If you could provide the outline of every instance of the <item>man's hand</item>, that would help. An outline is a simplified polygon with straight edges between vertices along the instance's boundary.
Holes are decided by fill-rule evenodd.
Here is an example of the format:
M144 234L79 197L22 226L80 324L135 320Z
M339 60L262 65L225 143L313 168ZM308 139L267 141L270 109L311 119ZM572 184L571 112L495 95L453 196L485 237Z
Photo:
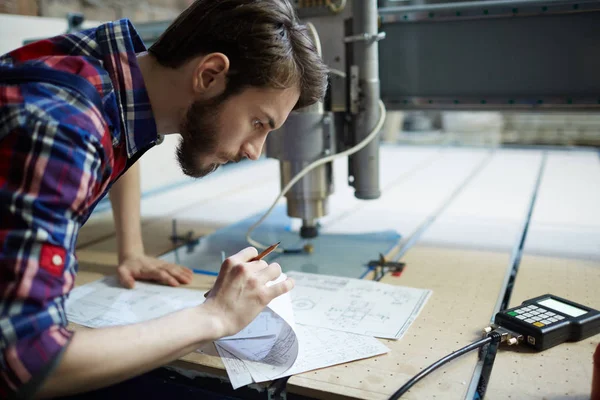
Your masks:
M190 269L177 265L168 263L159 259L143 255L139 255L126 258L119 264L118 273L119 279L122 285L127 288L133 288L135 284L135 280L148 280L172 286L177 286L190 283L192 279L193 273Z
M222 324L222 337L236 334L253 321L260 312L267 306L270 301L279 296L290 291L294 285L293 279L289 279L267 287L267 282L277 279L281 273L281 268L278 263L267 264L264 260L259 261L247 262L258 254L257 250L251 246L225 260L222 265L220 273L203 306L210 308L214 315L218 316Z

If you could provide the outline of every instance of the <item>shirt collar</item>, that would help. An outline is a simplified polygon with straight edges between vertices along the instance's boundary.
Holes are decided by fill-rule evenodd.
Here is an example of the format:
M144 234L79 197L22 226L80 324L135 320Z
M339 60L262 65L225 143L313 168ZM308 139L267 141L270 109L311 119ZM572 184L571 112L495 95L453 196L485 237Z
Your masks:
M96 31L96 38L104 66L108 72L112 81L120 114L121 130L125 138L128 158L130 158L138 152L158 143L159 137L149 98L140 68L137 62L136 54L147 50L143 42L131 22L127 19L122 19L117 21L104 24L99 26Z

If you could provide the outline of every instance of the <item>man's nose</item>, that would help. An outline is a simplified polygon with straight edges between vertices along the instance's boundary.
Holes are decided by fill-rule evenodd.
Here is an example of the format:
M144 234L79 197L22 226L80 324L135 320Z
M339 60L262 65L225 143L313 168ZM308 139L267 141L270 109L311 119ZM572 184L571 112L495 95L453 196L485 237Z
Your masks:
M267 134L264 134L259 136L250 142L249 142L246 150L246 154L250 160L257 160L261 157L263 147L266 140Z

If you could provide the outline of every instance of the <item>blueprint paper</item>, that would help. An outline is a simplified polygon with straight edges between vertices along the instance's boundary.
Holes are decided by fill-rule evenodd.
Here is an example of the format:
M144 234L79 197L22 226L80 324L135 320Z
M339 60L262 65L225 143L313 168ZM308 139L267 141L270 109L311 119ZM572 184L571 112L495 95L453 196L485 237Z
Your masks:
M294 323L293 309L291 303L291 297L290 293L286 293L274 299L269 303L267 308L262 312L245 328L237 334L220 339L222 340L256 338L268 336L277 337L283 328L283 324L286 323L292 327ZM288 278L283 272L275 281L267 282L266 286L271 286ZM270 311L275 309L275 313Z
M182 309L196 306L202 304L205 300L203 291L178 287L172 287L153 283L137 282L133 289L124 288L119 282L116 276L111 276L77 287L72 290L66 303L66 313L69 321L86 327L95 328L132 324L157 318ZM275 320L271 315L269 309L273 309L289 323L293 323L293 314L290 295L287 293L271 301L263 312L241 331L230 337L236 339L269 336L277 336L282 322L278 316ZM270 285L286 278L283 273L276 281L266 283Z
M244 362L223 348L217 343L214 344L224 364L231 384L234 390L244 386L246 386L254 382L252 377Z
M292 292L292 303L296 322L300 324L389 339L400 339L419 314L432 292L429 290L391 285L373 281L313 274L291 271L287 275L295 280L295 287Z
M241 360L258 363L259 367L249 370L255 382L270 380L272 376L282 375L292 366L298 357L299 349L298 339L295 330L295 325L290 292L274 299L264 311L254 321L266 321L266 325L270 327L269 336L260 336L252 338L247 335L245 339L234 340L227 338L218 340L215 344ZM277 280L266 284L270 286L287 278L285 274L281 274Z
M115 275L74 288L71 292L66 304L66 314L69 321L84 326L95 328L132 324L160 317L179 310L196 306L204 302L203 291L173 287L137 281L134 289L123 288Z
M66 305L66 311L69 321L84 326L95 328L131 324L150 320L185 308L197 306L205 301L202 291L191 289L176 288L152 283L137 282L135 288L129 289L122 287L115 275L75 288L71 293ZM216 341L217 348L228 370L238 371L232 374L232 385L245 385L248 380L249 372L243 372L239 359L261 363L259 367L255 368L255 381L268 380L270 376L281 375L293 365L298 355L298 341L294 330L295 326L290 294L287 293L276 298L246 327L239 333ZM270 286L286 278L284 273L276 281L266 283Z
M240 333L215 341L215 345L222 359L233 387L238 388L254 382L263 382L312 370L387 353L389 349L373 337L319 327L297 324L297 314L292 304L298 284L295 289L275 299ZM150 283L138 282L133 290L121 287L116 277L108 277L98 281L75 288L67 301L67 316L71 322L94 328L135 323L155 318L188 307L193 307L204 302L203 292L191 289L176 288ZM323 277L330 284L339 278ZM303 280L296 273L292 273L296 282ZM285 279L284 273L278 280Z
M281 374L276 374L273 367L267 363L245 360L241 359L223 349L217 343L217 349L222 358L233 388L235 389L253 382L262 382L299 374L309 371L384 354L391 350L378 340L372 337L327 329L311 327L297 324L295 328L300 349L297 359L290 368Z
M218 340L215 344L225 366L233 388L235 389L253 382L264 382L317 369L387 353L389 349L373 337L323 328L297 324L292 305L295 290L277 299L281 304L263 312L263 314L271 313L271 318L278 317L274 309L280 310L282 323L277 338L267 337L259 337L241 340Z

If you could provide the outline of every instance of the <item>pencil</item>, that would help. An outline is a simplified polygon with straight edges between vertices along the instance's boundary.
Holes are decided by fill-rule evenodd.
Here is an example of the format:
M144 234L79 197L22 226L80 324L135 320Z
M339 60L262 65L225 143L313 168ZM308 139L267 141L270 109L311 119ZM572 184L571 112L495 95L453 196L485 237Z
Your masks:
M259 261L268 255L277 248L280 243L281 242L276 242L278 243L273 244L256 256L249 260L249 262ZM208 296L210 292L210 290L204 294L204 298Z
M281 242L278 242L270 246L262 252L255 257L250 260L250 262L257 261L258 261L265 257L277 248L280 243Z

